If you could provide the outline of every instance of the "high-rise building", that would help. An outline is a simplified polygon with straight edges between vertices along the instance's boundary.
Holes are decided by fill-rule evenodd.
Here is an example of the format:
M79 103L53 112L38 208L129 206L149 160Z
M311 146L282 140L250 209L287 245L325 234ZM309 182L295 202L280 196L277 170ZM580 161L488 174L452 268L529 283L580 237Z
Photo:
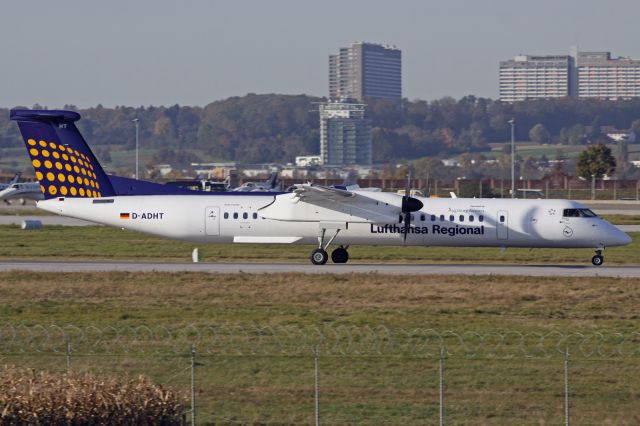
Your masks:
M365 117L365 105L342 102L321 103L319 107L320 117L320 142L322 164L329 165L370 165L372 161L372 144L371 121Z
M540 56L526 55L519 55L510 60L500 62L499 81L499 97L501 101L512 102L530 99L544 99L570 96L575 93L575 83L572 77L574 73L574 59L568 55L555 56L549 55Z
M546 55L542 56L524 55L517 56L510 60L500 62L499 87L499 97L501 101L512 102L533 99L544 99L568 96L582 98L615 99L627 99L640 97L640 61L624 57L612 58L610 52L580 52L576 50L572 56L558 56Z
M402 95L401 60L401 51L394 46L390 46L363 42L357 42L348 47L340 48L338 54L329 56L329 98L335 100L346 98L354 99L361 102L367 97L378 98L401 99Z
M635 60L628 58L612 58L610 52L578 52L577 57L578 96L582 98L617 99L624 99L640 97L640 60Z

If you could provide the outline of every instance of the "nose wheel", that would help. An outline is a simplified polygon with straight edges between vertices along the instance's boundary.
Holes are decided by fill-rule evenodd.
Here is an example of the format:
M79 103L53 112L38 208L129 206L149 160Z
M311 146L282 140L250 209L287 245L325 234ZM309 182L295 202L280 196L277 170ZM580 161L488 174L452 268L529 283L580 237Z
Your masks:
M593 265L596 266L600 266L602 265L604 261L604 257L602 255L602 251L600 250L596 250L596 255L593 256L591 260Z

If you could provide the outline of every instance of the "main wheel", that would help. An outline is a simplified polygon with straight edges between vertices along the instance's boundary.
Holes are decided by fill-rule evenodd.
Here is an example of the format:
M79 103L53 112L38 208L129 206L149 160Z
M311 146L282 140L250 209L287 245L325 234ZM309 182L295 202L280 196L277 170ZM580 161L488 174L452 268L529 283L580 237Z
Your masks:
M310 258L312 263L315 265L323 265L327 262L328 258L328 255L326 251L320 248L313 250Z
M601 255L596 255L594 256L593 256L591 261L594 266L599 266L603 264L604 260L603 256Z
M332 251L331 258L334 264L335 263L347 263L349 259L349 255L347 250L343 247L339 247Z

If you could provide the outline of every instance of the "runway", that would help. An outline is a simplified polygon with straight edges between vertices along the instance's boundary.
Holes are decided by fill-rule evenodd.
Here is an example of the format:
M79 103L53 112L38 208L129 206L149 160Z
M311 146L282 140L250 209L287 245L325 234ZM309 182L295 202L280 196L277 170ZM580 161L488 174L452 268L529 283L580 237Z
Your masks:
M589 265L555 265L451 264L353 264L316 266L309 264L293 264L289 263L275 264L245 263L152 263L106 262L44 262L22 261L2 261L0 265L0 271L25 270L35 272L111 272L115 271L138 272L193 272L216 273L250 273L254 274L275 273L324 273L339 274L362 273L376 273L390 275L515 275L555 277L612 277L631 278L640 277L640 266L608 266L596 267Z

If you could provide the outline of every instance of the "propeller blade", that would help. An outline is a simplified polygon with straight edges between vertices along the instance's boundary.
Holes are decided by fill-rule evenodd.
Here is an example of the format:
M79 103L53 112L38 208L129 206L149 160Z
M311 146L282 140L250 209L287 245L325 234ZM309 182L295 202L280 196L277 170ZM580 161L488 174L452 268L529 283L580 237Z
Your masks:
M411 219L411 214L412 213L409 212L405 213L404 222L404 228L403 239L406 244L406 242L407 236L410 229Z
M410 170L408 170L407 175L407 179L405 189L405 197L410 197L411 176Z

